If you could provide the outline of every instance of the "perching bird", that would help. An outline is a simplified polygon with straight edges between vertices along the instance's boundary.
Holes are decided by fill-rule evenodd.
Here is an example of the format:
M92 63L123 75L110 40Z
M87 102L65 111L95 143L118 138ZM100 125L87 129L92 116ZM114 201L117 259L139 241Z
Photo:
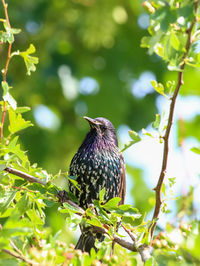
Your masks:
M119 150L115 129L110 121L101 117L93 119L87 117L83 117L89 122L90 130L86 136L82 144L73 158L70 165L69 176L75 176L80 190L77 189L74 185L69 182L69 190L77 197L79 206L85 209L95 200L99 200L99 193L104 187L106 191L104 199L107 201L114 197L121 197L120 205L124 203L126 182L125 177L125 166L123 157ZM101 241L103 240L103 236L99 234L94 235L91 231L82 229L82 233L75 248L83 251L90 252L91 248L94 247L96 237Z

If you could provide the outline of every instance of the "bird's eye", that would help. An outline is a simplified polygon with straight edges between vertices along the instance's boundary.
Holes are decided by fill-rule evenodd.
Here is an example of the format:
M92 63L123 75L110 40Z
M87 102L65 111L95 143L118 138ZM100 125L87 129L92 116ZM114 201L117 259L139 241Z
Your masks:
M102 132L104 132L106 130L106 126L105 125L101 125L100 127Z

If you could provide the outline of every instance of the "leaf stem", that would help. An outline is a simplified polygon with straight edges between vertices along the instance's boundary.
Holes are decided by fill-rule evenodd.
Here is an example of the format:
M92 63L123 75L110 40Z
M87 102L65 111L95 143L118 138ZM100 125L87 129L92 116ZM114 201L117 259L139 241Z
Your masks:
M161 190L162 186L165 176L167 168L168 159L169 147L169 138L173 122L174 112L176 101L181 85L183 85L183 71L185 67L185 60L189 51L190 47L192 43L192 31L195 25L196 21L196 17L195 17L191 24L186 33L187 33L188 37L187 38L186 49L182 59L181 71L179 72L178 73L177 83L176 88L173 95L171 99L170 109L169 114L167 126L165 134L163 138L164 140L164 144L163 157L162 166L159 178L156 186L153 190L155 191L156 197L156 202L152 219L151 225L149 226L149 230L151 235L151 239L153 239L153 236L156 225L156 221L154 221L158 218L160 211L162 203L161 194ZM194 4L194 11L196 15L199 1L195 1Z

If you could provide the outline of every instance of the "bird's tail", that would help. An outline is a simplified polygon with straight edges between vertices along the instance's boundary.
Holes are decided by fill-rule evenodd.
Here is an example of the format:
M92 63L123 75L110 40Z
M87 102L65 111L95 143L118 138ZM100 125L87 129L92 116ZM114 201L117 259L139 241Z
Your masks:
M95 242L96 238L100 241L102 242L104 240L104 236L103 235L99 233L95 234L92 232L88 230L87 231L83 231L75 247L75 249L79 249L83 251L81 252L86 252L90 253L90 251L93 247L97 252L97 248L95 246Z

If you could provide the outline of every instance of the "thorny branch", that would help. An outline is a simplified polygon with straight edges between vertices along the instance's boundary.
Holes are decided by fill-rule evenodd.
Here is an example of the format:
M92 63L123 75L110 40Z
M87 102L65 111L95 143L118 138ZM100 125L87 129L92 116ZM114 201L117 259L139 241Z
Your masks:
M165 134L163 138L164 142L164 147L163 156L162 167L158 181L156 186L154 190L156 194L156 203L152 219L152 222L149 228L149 230L151 234L151 238L153 238L154 231L156 226L156 219L158 218L160 211L162 203L161 194L161 190L162 186L165 176L167 168L168 159L169 145L169 138L173 121L174 113L175 106L177 97L181 86L183 83L183 71L185 67L185 60L188 54L192 41L191 36L192 38L192 31L195 25L196 21L196 17L195 17L189 28L186 33L188 34L185 52L182 59L182 64L180 68L180 72L178 72L178 76L177 83L174 93L171 99L170 109L169 113L168 122ZM198 5L199 4L199 0L198 0L194 2L194 10L195 14L197 13Z
M132 236L131 238L133 242L130 242L123 239L114 234L112 237L112 241L131 251L135 252L139 252L143 261L144 262L150 258L150 249L149 247L145 245L141 245L138 247L136 247L136 242L134 238ZM42 184L44 187L46 184L46 182L28 174L18 170L16 170L10 167L7 167L3 170L5 171L12 174L20 177L31 182ZM62 205L62 203L66 202L72 206L75 207L83 212L84 212L77 204L73 202L68 198L67 193L66 191L59 191L57 196ZM92 230L96 233L101 233L105 235L108 235L107 230L103 228L94 226L93 225ZM5 252L10 253L8 254L15 256L11 252L7 250L2 250ZM18 256L17 258L22 258L21 256L17 255Z
M7 55L7 59L6 62L5 67L2 71L3 82L4 81L6 81L7 74L8 70L9 62L10 64L11 55L12 43L9 43L8 51ZM2 141L3 135L3 130L4 124L6 113L6 102L4 101L2 109L3 114L2 112L2 116L1 123L0 138L0 142ZM12 27L10 25L10 23L7 10L7 3L6 5L5 0L1 0L3 5L4 9L5 16L8 27Z

